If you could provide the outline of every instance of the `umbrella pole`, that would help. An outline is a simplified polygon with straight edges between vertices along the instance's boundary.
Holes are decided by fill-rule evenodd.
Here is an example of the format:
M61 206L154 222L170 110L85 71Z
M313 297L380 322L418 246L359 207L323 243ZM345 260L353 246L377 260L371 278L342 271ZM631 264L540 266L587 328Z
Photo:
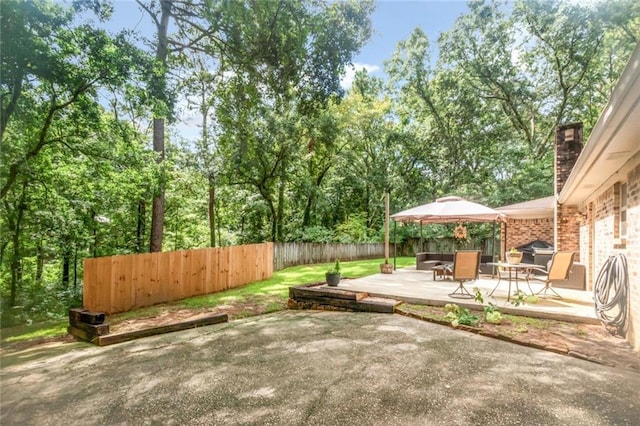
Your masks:
M386 265L389 261L389 212L390 208L389 203L389 192L385 192L385 221L384 225L385 235L384 234L385 241L384 254L385 258L384 262Z

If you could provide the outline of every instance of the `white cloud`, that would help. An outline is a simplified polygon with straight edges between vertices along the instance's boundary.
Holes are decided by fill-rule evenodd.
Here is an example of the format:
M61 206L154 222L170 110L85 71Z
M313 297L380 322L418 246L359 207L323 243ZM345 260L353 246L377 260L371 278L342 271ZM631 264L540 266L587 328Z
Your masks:
M349 65L345 67L345 74L341 81L341 87L347 91L352 85L355 77L356 72L363 69L368 73L373 73L380 70L380 66L368 64L358 63L354 63L353 65Z

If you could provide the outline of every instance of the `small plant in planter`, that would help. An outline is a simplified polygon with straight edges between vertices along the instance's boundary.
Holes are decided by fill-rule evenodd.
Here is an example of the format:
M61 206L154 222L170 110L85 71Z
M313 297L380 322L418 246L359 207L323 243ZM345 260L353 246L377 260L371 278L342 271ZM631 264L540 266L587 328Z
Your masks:
M338 286L339 283L341 278L340 271L340 263L338 259L336 259L333 268L329 269L325 274L327 285L332 286Z
M523 253L518 251L516 248L512 248L511 250L506 253L506 259L509 264L516 264L520 263L522 259Z
M388 257L384 263L380 264L380 272L384 274L392 274L393 272L393 264L389 263Z

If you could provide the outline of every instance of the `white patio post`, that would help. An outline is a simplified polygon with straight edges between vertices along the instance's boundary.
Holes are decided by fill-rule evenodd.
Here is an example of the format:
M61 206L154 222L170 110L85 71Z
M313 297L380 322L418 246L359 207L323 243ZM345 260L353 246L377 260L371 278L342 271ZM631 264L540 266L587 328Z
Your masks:
M390 213L389 196L389 192L386 192L385 195L385 263L388 263L389 257L389 217Z

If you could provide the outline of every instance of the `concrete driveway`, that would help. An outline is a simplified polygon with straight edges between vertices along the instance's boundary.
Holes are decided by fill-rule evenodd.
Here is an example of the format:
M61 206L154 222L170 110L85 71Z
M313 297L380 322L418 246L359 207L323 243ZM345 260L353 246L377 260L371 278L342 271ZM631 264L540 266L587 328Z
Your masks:
M288 311L265 316L154 337L102 348L88 346L44 359L18 362L1 368L1 425L120 424L231 424L288 425L387 424L449 425L453 424L640 425L640 375L554 354L395 315L338 312Z

